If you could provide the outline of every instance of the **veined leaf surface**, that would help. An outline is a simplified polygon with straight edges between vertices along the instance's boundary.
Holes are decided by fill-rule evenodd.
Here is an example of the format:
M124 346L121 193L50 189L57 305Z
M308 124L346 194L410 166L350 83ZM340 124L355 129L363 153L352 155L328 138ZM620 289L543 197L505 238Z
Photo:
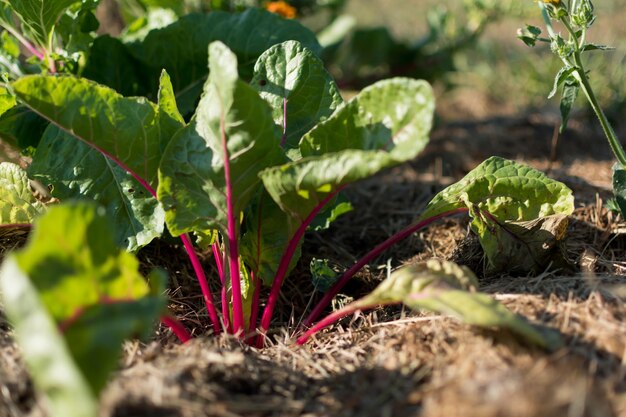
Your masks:
M112 239L107 218L98 212L94 205L82 204L54 206L38 220L27 247L9 256L0 272L0 288L6 312L15 329L16 338L24 353L24 357L36 386L47 396L51 417L81 417L97 415L97 396L105 384L109 373L116 367L123 339L134 336L145 336L152 330L153 321L164 311L165 303L160 294L165 283L162 274L151 274L152 291L138 272L139 264L134 256L116 248Z
M226 189L224 167L224 141L226 141L232 185L233 208L237 219L260 186L259 171L284 160L279 144L280 134L275 126L267 103L248 85L237 78L237 57L221 42L215 42L210 45L209 65L211 72L204 89L204 93L194 117L188 126L177 134L166 149L160 168L158 195L166 211L166 222L170 231L175 235L193 231L206 233L213 229L219 229L226 234L227 228Z
M266 189L282 210L292 217L301 221L324 199L345 185L368 177L386 168L414 158L426 145L432 123L434 100L430 86L424 81L398 78L379 82L365 89L357 96L335 111L332 116L320 123L303 136L300 145L302 159L264 170L261 174Z
M283 139L283 146L289 150L298 150L298 144L303 135L312 128L321 120L330 116L343 101L338 88L333 79L326 70L322 61L310 50L297 41L288 41L272 47L263 53L256 62L254 76L251 83L260 93L262 97L270 104L276 124L282 128L286 127Z
M27 106L48 120L73 136L113 156L149 183L152 187L156 187L157 172L162 150L175 132L175 125L163 122L158 106L143 98L125 98L111 89L82 78L37 75L23 77L12 84L18 98Z
M14 11L19 15L22 24L25 28L37 41L42 46L48 46L48 40L56 23L64 12L72 5L79 0L10 0L12 1L3 0L4 3L9 4Z

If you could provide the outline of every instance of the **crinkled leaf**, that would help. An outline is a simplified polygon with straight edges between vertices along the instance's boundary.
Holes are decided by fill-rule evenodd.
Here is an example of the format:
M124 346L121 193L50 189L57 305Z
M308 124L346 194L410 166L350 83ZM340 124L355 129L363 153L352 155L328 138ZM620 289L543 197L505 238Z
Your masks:
M46 211L46 206L34 196L29 186L29 180L26 172L17 165L12 163L4 162L0 164L0 224L25 224L32 223L35 218Z
M45 133L29 168L30 175L44 184L53 184L53 196L63 201L70 199L86 199L96 201L105 208L116 244L131 251L136 251L161 235L164 227L164 211L156 200L128 173L98 151L54 126L50 126Z
M48 46L48 41L55 26L62 14L72 5L79 0L10 0L12 1L2 0L9 4L19 17L23 28L33 36L41 46Z
M432 122L434 103L431 87L423 81L398 78L379 82L365 89L356 97L335 111L333 115L316 126L303 137L300 146L303 159L267 169L261 173L264 184L271 196L285 212L295 219L302 221L330 194L338 191L342 186L368 177L383 169L414 158L426 145Z
M211 74L205 85L205 90L193 120L173 138L166 150L160 167L158 195L166 211L166 222L170 231L175 235L193 231L207 233L216 228L226 233L227 225L226 192L224 165L224 141L226 141L232 182L233 205L236 218L244 210L250 199L260 187L258 171L284 161L279 144L279 133L274 125L268 105L252 88L237 78L237 58L220 41L210 44L210 61Z
M37 75L23 77L12 84L18 98L27 106L45 118L77 138L100 149L116 158L153 186L156 187L157 171L161 156L161 150L168 142L176 129L171 128L170 124L162 123L162 118L158 106L143 98L125 98L111 89L82 78Z
M403 303L414 309L424 309L435 312L452 315L465 323L482 327L493 327L511 330L529 342L548 349L556 349L563 343L557 333L536 326L510 311L487 295L474 292L477 282L475 275L468 269L448 261L433 259L426 262L402 268L393 273L370 294L352 304L352 309L371 307L378 304Z
M521 222L500 222L488 216L484 216L474 219L472 226L479 238L483 249L488 261L488 272L492 273L501 272L526 274L531 273L540 273L550 266L555 267L566 267L568 264L563 253L563 243L566 235L568 224L568 217L563 213L539 218L534 220Z
M14 326L16 338L22 349L36 386L48 397L51 415L57 417L96 416L96 398L107 380L108 374L116 367L123 339L137 335L144 336L152 329L153 322L165 308L165 303L160 295L164 282L163 274L152 274L150 278L154 288L152 292L138 271L139 263L134 256L116 248L110 233L108 221L94 206L86 204L74 204L52 207L37 223L27 247L10 256L0 272L0 286L7 315Z
M322 61L310 50L304 47L298 41L288 41L271 47L261 55L255 65L255 72L251 83L260 93L261 97L267 101L272 109L275 122L283 129L286 114L286 128L282 140L284 148L291 149L297 149L301 137L319 122L332 114L339 105L343 103L339 90L331 76L326 70Z
M317 54L320 49L314 34L297 21L285 19L261 9L252 8L240 13L230 13L215 11L205 15L193 14L185 16L168 26L149 32L142 42L138 42L132 45L133 52L140 61L152 68L153 76L148 72L143 76L156 80L156 74L165 68L171 76L181 113L188 114L192 112L207 75L207 45L214 41L222 41L236 54L239 65L239 72L242 78L248 80L252 77L254 64L258 57L271 46L287 40L297 40Z
M574 207L574 198L571 190L561 182L551 179L541 172L531 167L498 157L490 157L471 171L461 180L443 190L430 201L419 219L426 219L451 210L464 207L472 208L472 212L478 210L487 212L500 221L524 221L554 214L572 214Z

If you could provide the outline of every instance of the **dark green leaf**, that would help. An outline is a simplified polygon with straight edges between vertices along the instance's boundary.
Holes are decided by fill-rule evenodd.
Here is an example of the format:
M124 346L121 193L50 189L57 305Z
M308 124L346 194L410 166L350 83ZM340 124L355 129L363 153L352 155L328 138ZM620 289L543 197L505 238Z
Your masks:
M577 97L580 87L578 82L575 78L571 77L564 83L563 91L560 103L560 109L562 121L559 131L559 133L563 133L567 127L571 110Z
M20 150L26 150L37 147L43 134L49 123L44 119L31 110L22 105L18 105L10 109L0 116L0 138L6 143Z
M131 175L93 148L51 125L44 135L29 169L30 175L44 184L53 184L53 196L63 201L71 199L86 199L96 201L105 208L116 244L131 251L137 250L162 234L164 226L164 212L159 204Z
M612 181L614 197L618 207L622 215L622 218L626 219L626 169L617 162L613 167L613 174Z

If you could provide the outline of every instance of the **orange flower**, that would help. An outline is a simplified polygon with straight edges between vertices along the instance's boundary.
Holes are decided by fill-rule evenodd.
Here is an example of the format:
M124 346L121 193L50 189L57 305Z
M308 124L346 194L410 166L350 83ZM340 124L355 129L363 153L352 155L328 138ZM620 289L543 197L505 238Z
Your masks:
M296 17L296 9L285 1L271 1L265 4L266 10L284 17L288 19L292 19Z
M547 4L551 4L555 6L559 6L561 4L561 0L542 0L542 2Z

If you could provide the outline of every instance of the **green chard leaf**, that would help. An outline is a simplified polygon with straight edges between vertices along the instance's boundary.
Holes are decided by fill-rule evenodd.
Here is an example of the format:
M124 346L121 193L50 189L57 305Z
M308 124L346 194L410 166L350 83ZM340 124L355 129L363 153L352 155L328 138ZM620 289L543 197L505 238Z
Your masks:
M4 87L0 87L0 116L12 108L16 105L16 100L14 96Z
M303 159L267 169L260 174L266 189L282 210L295 219L302 221L326 198L340 190L343 186L368 177L386 168L414 158L426 145L432 122L434 103L431 87L423 81L398 78L379 82L365 89L357 96L335 111L332 116L318 124L301 139L300 148Z
M36 75L23 77L12 84L18 99L28 107L72 136L108 154L127 166L132 171L148 182L152 187L156 187L157 172L162 150L173 135L183 125L170 123L171 116L164 122L163 113L158 106L143 98L125 98L109 88L81 78Z
M29 171L30 175L44 184L51 184L53 188L52 195L62 201L73 199L84 199L96 201L105 208L114 233L116 244L130 251L136 251L161 235L164 228L164 212L157 200L150 195L131 175L92 147L74 138L69 134L51 125L46 131L33 158Z
M24 105L19 104L13 107L0 116L0 139L6 143L14 147L27 153L31 150L37 147L42 136L49 123Z
M15 336L23 351L25 360L36 386L47 398L50 415L54 417L89 417L98 415L97 395L107 382L108 374L116 367L123 339L136 336L145 337L152 329L153 323L164 311L166 304L161 294L164 284L164 275L155 272L148 277L154 288L150 289L138 271L139 264L134 256L116 248L111 237L108 221L94 206L82 203L54 207L38 220L27 247L9 256L0 269L0 290L7 315L15 330Z
M380 304L389 304L401 302L418 311L423 309L439 313L452 315L465 323L486 328L508 329L528 342L553 351L562 345L561 337L556 332L533 325L520 316L513 313L488 295L475 292L477 281L475 275L468 269L448 261L433 259L426 262L405 267L394 272L369 295L351 304L351 310L369 307Z
M296 155L299 142L303 135L322 120L330 116L343 102L339 90L331 76L326 70L322 61L310 50L304 47L298 41L288 41L272 47L262 54L256 63L254 76L251 83L260 93L261 97L267 101L272 109L275 122L282 129L286 127L281 144L289 151L296 150ZM300 159L298 155L290 159Z
M233 206L236 218L243 212L251 198L261 189L259 171L285 160L279 145L280 134L273 122L269 106L249 85L239 80L237 74L237 58L222 42L214 42L209 47L209 66L211 70L195 115L189 125L174 137L165 151L159 173L158 196L166 211L166 223L171 233L175 235L193 231L203 234L217 228L226 235L227 228L226 185L224 166L224 140L227 147L232 185Z
M46 206L34 196L30 188L27 173L17 165L12 163L4 162L0 164L0 224L4 225L11 224L25 224L32 223L34 219L46 211Z
M567 224L566 216L574 211L574 198L571 190L562 183L551 179L536 169L508 160L492 156L470 172L460 181L448 187L435 196L427 206L419 219L426 219L457 208L467 207L472 217L471 227L476 233L492 267L515 264L519 267L526 265L534 269L549 262L552 250L563 238ZM562 215L554 218L555 222L539 221L531 224L517 223L530 221L552 215ZM522 263L518 249L524 245L526 258Z
M207 76L207 45L214 41L220 41L227 45L237 57L240 77L246 81L252 78L254 64L259 56L273 45L289 40L297 40L315 53L319 53L321 49L314 34L297 21L284 19L277 15L261 9L251 8L239 14L215 11L205 15L199 14L192 14L185 16L168 26L150 31L143 40L128 45L135 57L147 67L142 76L148 79L156 79L156 75L164 68L172 75L172 81L181 113L186 115L192 112ZM150 91L154 91L155 87L150 87Z

